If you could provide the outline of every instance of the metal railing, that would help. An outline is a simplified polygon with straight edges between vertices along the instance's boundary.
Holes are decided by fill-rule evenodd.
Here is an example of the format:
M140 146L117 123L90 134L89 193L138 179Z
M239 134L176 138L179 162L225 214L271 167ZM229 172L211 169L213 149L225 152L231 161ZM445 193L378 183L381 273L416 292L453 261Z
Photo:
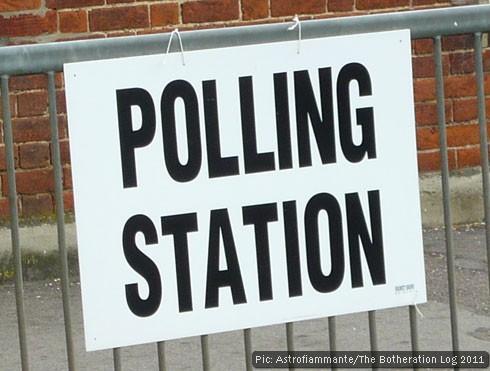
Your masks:
M57 225L59 254L62 270L61 281L67 352L67 369L77 370L73 339L64 217L62 173L54 75L63 70L63 63L91 60L163 53L168 43L170 34L150 35L32 45L9 46L0 48L0 67L4 138L7 168L12 250L15 267L15 290L22 370L29 370L28 344L26 332L21 254L19 239L19 216L17 199L16 176L9 94L9 80L11 76L31 74L45 74L47 78L49 113L51 129L51 152L54 171ZM458 310L456 301L455 268L449 181L449 166L447 145L442 51L441 40L446 36L472 33L474 41L474 55L477 90L485 221L490 219L487 130L481 36L490 29L490 5L438 9L310 21L302 22L302 38L313 38L410 28L413 39L430 38L434 44L435 67L443 195L452 345L454 351L459 350ZM185 50L192 50L291 40L297 36L285 31L285 24L271 24L220 29L189 31L181 34ZM409 314L412 351L419 350L416 308L409 305ZM368 313L371 350L377 350L376 312L372 311ZM201 342L203 369L210 368L208 337L202 335ZM247 369L251 369L251 329L244 331L244 339ZM332 316L328 321L330 350L336 350L336 320ZM165 370L165 348L163 342L157 344L159 370ZM286 326L288 350L294 350L294 337L293 324L289 322ZM114 370L122 370L121 349L114 349ZM487 252L490 257L490 224L486 224L486 238ZM179 51L174 43L171 52Z

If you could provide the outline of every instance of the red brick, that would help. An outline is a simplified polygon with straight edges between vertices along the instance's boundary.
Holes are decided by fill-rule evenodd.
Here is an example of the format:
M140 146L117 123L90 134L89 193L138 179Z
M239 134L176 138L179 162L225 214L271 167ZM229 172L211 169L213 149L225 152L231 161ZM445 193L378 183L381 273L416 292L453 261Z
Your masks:
M10 111L11 117L15 117L17 113L16 112L16 101L15 96L11 95L9 101L10 99ZM3 111L2 104L0 104L0 122L3 126ZM0 136L0 142L2 141L1 134Z
M472 35L457 35L459 36L454 36L444 37L442 40L442 50L447 51L451 51L463 49L468 49L473 47L473 39Z
M60 139L63 139L68 137L68 132L67 119L66 115L62 114L60 115L58 115L58 126L59 132L58 134Z
M37 216L44 214L49 214L53 212L53 203L52 196L48 194L40 194L32 196L25 196L21 197L21 214L26 217Z
M423 173L428 172L440 171L441 167L440 162L440 153L438 149L434 151L430 151L418 152L418 164L419 172ZM450 170L456 168L456 150L448 150L448 161Z
M183 23L203 23L223 21L236 20L239 18L239 13L238 0L201 0L199 1L192 1L182 4L182 13Z
M438 125L438 108L436 102L421 102L415 104L415 114L416 122L418 126L433 126ZM445 101L445 114L447 120L452 118L452 101Z
M39 9L41 6L41 0L2 0L0 3L0 13L10 12L14 12Z
M420 173L439 171L440 167L440 155L439 151L433 151L431 152L418 152L417 156L418 160L418 169Z
M63 170L63 181L64 189L73 189L72 176L71 168L69 167L64 167Z
M48 169L34 169L32 170L24 171L16 173L17 190L19 194L24 195L32 195L40 193L50 192L54 192L54 183L53 174L52 170Z
M483 67L484 71L490 71L490 50L488 50L483 52Z
M40 74L36 74L37 75L14 76L9 79L9 87L12 92L18 91L46 89L47 84L47 80L45 75Z
M472 52L463 52L461 53L452 53L449 55L451 70L451 74L460 74L475 73L475 64L474 57Z
M12 119L13 133L14 142L48 141L50 140L50 126L47 117L31 117L27 118Z
M50 163L50 150L49 146L47 142L41 143L36 142L34 143L28 143L20 145L19 147L20 167L24 169L36 168L41 167L47 167Z
M5 145L0 145L0 171L6 169L6 160Z
M64 76L63 72L57 72L54 77L55 79L55 87L58 88L64 87Z
M63 195L64 207L65 212L70 212L74 211L74 201L73 192L71 191L64 191Z
M433 56L419 56L417 57L412 57L413 78L434 77L435 75L435 64Z
M60 32L65 33L80 33L88 31L88 23L87 12L84 10L78 10L76 11L64 11L59 13L59 24Z
M455 125L447 127L447 142L449 147L460 147L470 145L479 144L479 126L474 124L470 125Z
M391 8L406 7L410 4L410 0L356 0L356 8L360 10L375 10Z
M136 1L134 0L107 0L107 4L111 4L126 3L132 3Z
M320 14L326 12L326 5L325 0L305 0L301 1L291 0L271 0L271 12L272 16L276 17L287 16L292 16L296 14Z
M53 9L57 9L78 8L91 6L104 5L104 0L46 0L46 7Z
M47 98L47 91L41 91L39 92L30 92L19 94L17 99L18 105L18 116L21 117L34 116L38 116L46 114L48 105Z
M434 100L436 98L436 94L435 79L431 78L427 79L418 79L414 80L414 96L415 102L421 102Z
M445 96L454 98L469 97L476 96L477 89L476 85L476 81L474 76L451 76L444 79Z
M5 171L7 167L6 156L6 149L4 144L0 145L0 169L1 171ZM15 167L17 167L19 163L19 161L18 146L14 145L14 161Z
M339 12L352 11L354 7L354 0L328 0L328 5L327 5L329 13L330 12Z
M422 150L439 149L439 130L435 128L430 128L425 127L421 128L417 128L416 134L417 138L417 150Z
M67 140L61 140L60 143L60 154L62 166L70 163L71 159L70 154L69 141Z
M243 20L250 20L268 18L269 16L269 0L242 0L242 16Z
M91 10L89 14L89 19L90 31L121 31L127 29L144 28L149 26L148 11L148 6L135 6L129 7L116 7L96 9Z
M45 75L41 74L33 74L35 75L12 76L9 80L9 87L11 92L15 92L33 90L47 90L47 79ZM59 88L59 87L63 86L63 73L60 72L55 74L55 87Z
M454 106L454 122L463 122L477 119L478 116L477 99L473 98L468 99L461 99L455 100L453 104Z
M165 26L175 24L180 24L179 17L179 7L178 3L164 3L160 4L151 5L150 10L150 14L151 26Z
M432 39L420 39L416 40L412 40L412 46L414 53L418 55L422 54L426 54L433 53L433 45L434 43Z
M481 162L481 155L479 146L474 147L462 148L457 150L458 167L460 168L480 166Z
M57 113L60 114L66 114L66 98L65 91L63 90L58 90L60 91L56 91L56 105Z
M48 11L42 16L26 14L7 18L0 15L0 34L4 37L13 37L38 36L38 35L55 33L57 29L57 20L56 13L52 11Z
M490 76L489 74L485 74L484 77L484 90L486 95L489 95L490 93Z
M414 56L412 59L413 77L416 78L435 77L435 61L433 55L424 55L422 56ZM448 75L450 70L449 58L446 54L443 58L443 75Z

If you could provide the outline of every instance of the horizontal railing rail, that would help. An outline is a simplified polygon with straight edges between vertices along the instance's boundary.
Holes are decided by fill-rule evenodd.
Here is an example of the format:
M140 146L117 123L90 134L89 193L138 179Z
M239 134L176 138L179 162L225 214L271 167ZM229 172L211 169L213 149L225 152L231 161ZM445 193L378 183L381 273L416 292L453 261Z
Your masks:
M401 29L410 29L413 39L483 32L490 29L490 4L472 6L411 11L384 14L302 21L302 38L307 39L312 38L345 35ZM18 75L40 73L52 71L62 71L64 63L164 53L170 37L169 33L101 39L68 41L44 44L39 44L8 46L0 48L0 75ZM262 25L187 31L181 33L185 50L193 50L293 40L298 36L293 32L286 32L287 28L284 23L276 23ZM176 42L169 51L179 51Z

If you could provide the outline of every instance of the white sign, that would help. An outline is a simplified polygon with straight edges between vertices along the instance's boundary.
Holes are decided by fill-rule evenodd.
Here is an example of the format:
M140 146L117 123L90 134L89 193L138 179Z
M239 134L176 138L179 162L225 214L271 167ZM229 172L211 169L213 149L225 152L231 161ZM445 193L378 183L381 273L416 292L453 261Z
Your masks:
M413 107L410 41L409 31L392 32L302 41L299 55L297 41L186 52L184 66L180 53L149 56L69 64L65 66L66 89L86 342L87 350L95 350L417 303L426 301Z

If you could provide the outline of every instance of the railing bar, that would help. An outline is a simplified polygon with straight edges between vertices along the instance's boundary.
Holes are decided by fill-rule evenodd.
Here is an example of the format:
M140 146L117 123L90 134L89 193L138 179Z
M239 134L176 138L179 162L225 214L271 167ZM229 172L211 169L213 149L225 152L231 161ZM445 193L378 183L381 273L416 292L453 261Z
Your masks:
M375 14L347 17L302 21L302 38L305 39L404 29L410 29L414 39L432 37L436 35L455 35L475 32L479 30L487 30L490 18L490 6L486 4L472 6L417 10L406 12L397 12L386 14ZM64 63L142 55L159 54L163 53L162 45L167 45L171 33L149 35L127 36L118 38L68 41L54 43L10 46L0 48L0 73L13 75L53 71L62 71ZM262 43L287 41L293 38L292 34L285 32L284 22L269 24L233 27L222 29L191 30L182 33L183 44L186 51ZM171 47L171 51L178 50Z
M417 311L415 305L411 305L407 308L409 308L410 331L411 339L411 348L412 352L416 352L419 351L418 333L417 318Z
M294 323L292 322L287 322L286 325L286 333L287 351L289 352L293 352L294 350Z
M14 264L15 282L15 289L18 329L19 335L20 351L22 370L25 371L29 370L28 350L26 332L26 328L25 309L23 293L23 280L21 254L19 232L19 221L15 169L15 160L11 116L9 90L9 77L5 75L1 75L1 87L4 134L8 183L8 192L10 219L12 250Z
M287 322L286 325L286 338L287 352L290 353L294 351L294 323L292 322ZM295 370L296 368L290 365L289 370Z
M490 291L490 191L489 168L488 142L487 131L487 123L486 114L485 95L483 69L483 61L481 40L482 34L478 32L474 34L474 48L475 68L477 83L478 111L478 115L480 130L480 147L482 174L483 193L484 205L484 215L485 221L487 256L489 288Z
M370 341L370 345L371 351L378 351L377 332L376 315L376 311L373 310L368 312L369 327Z
M121 348L113 348L113 355L114 371L122 371L122 361Z
M161 342L157 342L158 363L158 370L161 371L166 371L165 349L165 342L163 341L159 341Z
M328 322L329 348L331 352L333 352L337 351L336 330L336 317L334 316L330 316L332 317L328 317ZM331 369L333 370L337 369L336 365L332 365Z
M208 335L202 335L201 338L201 344L202 364L203 370L206 371L210 370L210 365L209 346L209 342Z
M369 328L370 342L370 346L371 352L377 352L378 350L377 332L376 315L376 311L372 310L368 312ZM377 364L374 364L372 368L374 370L378 369Z
M337 350L336 333L336 317L334 316L330 316L332 317L328 317L329 341L329 347L330 351L335 351Z
M437 104L439 132L440 152L440 156L442 176L442 185L445 232L447 260L448 285L452 340L453 351L459 351L459 341L456 296L454 258L451 208L450 199L449 176L448 146L447 145L446 124L445 109L444 99L445 99L443 78L442 45L440 36L434 37L435 49L435 57Z
M252 361L252 344L251 333L251 329L244 329L244 339L245 355L246 369L247 371L251 371L253 370Z
M61 285L66 343L67 351L68 369L72 371L76 369L75 355L73 342L72 319L70 306L69 287L69 271L67 255L64 207L63 198L62 168L61 163L60 147L56 97L55 82L54 72L47 72L48 82L48 91L49 111L51 134L51 148L52 164L54 173L55 189L55 199L57 227L58 245L61 268Z

